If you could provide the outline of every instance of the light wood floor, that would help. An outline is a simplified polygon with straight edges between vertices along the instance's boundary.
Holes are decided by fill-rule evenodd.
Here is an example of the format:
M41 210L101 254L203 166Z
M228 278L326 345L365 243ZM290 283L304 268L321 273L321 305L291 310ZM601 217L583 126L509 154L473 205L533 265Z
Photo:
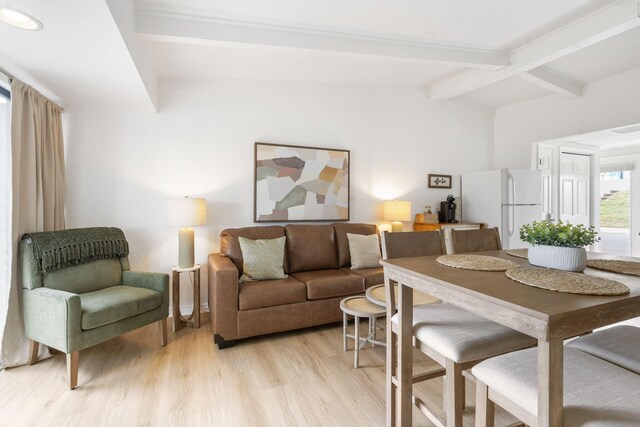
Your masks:
M246 340L229 349L220 351L213 343L207 322L199 329L186 328L174 334L170 331L168 346L160 348L157 325L151 325L82 351L80 355L79 387L72 391L67 389L65 357L61 354L33 365L0 371L0 425L113 426L163 425L234 426L383 426L385 410L384 379L384 347L367 347L361 353L361 369L353 369L353 352L342 352L341 326L337 324ZM415 387L417 395L441 408L441 380L433 380ZM473 384L467 383L467 408L464 421L465 426L473 426L474 399ZM416 350L415 365L420 369L436 366ZM432 425L418 410L414 410L414 425ZM497 426L511 423L515 419L498 410Z

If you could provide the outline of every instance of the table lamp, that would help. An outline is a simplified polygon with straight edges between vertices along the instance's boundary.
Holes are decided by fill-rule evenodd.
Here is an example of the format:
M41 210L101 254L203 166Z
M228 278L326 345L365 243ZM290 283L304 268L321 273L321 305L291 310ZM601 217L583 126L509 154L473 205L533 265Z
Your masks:
M403 228L401 221L411 221L411 201L390 200L383 203L383 219L387 221L392 221L392 232L401 232Z
M206 224L206 200L203 198L191 198L185 197L183 198L167 200L167 224L170 226L177 226L181 227L179 234L179 268L190 268L194 266L194 231L192 227Z

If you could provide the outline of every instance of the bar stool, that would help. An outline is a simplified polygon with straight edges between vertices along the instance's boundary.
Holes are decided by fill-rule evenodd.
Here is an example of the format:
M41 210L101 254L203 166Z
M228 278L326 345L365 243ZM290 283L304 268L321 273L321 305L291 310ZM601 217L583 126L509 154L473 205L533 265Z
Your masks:
M585 352L636 373L640 375L640 328L628 325L621 325L595 332L570 341L566 346L572 348Z
M347 338L354 338L354 368L359 368L359 351L367 343L371 343L373 347L377 344L385 347L385 343L376 339L377 327L377 318L386 316L386 309L378 305L372 303L365 297L361 296L345 297L340 303L340 307L343 313L343 350L347 352L348 348ZM368 334L364 339L360 335L360 318L368 318ZM354 316L354 335L348 334L348 315Z
M606 361L571 347L564 347L563 407L563 426L568 427L601 426L637 426L640 419L640 375L622 368ZM486 360L472 368L472 373L476 378L476 427L493 427L495 405L497 404L526 424L534 427L538 425L537 348L532 348L499 356Z
M501 354L533 346L537 340L450 304L443 303L419 306L413 308L413 326L414 344L417 348L445 369L414 376L413 383L445 375L445 388L444 395L446 420L444 422L429 409L423 401L414 397L415 404L434 424L452 427L461 427L464 404L464 383L463 371L472 367L486 359ZM394 233L382 232L383 259L398 258L400 253L404 257L442 254L445 250L440 232L416 232ZM387 282L387 419L387 425L395 425L397 350L397 337L398 329L395 296L391 289L392 283ZM412 248L413 254L407 248Z

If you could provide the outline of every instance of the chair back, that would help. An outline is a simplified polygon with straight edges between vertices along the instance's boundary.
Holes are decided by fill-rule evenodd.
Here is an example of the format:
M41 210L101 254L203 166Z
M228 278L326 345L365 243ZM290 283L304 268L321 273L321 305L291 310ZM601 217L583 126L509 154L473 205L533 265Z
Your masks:
M388 259L434 255L440 255L445 253L444 246L444 242L440 231L427 231L399 232L391 233L385 230L382 234L382 251L383 259Z
M451 244L454 254L457 254L473 252L490 251L501 250L502 248L499 232L497 227L492 228L471 230L461 230L451 229Z

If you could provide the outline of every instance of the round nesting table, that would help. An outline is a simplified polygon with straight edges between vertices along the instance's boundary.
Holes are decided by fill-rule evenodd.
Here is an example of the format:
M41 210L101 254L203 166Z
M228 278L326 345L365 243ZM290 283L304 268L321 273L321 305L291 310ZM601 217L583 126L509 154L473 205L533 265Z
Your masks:
M376 321L378 317L383 317L387 314L385 308L371 302L365 296L351 296L343 299L340 303L340 307L343 313L343 350L347 351L348 347L347 338L354 338L354 368L359 368L359 351L366 343L383 345L387 344L376 339L377 323ZM369 329L367 337L364 338L360 336L360 318L368 318L368 325ZM353 335L348 333L348 315L354 316L354 326L355 330Z
M379 306L386 307L386 301L385 284L370 287L366 292L366 298L371 302ZM415 290L413 290L413 305L416 306L429 304L439 302L440 300L434 297ZM397 285L394 285L394 292L397 307L398 295Z

